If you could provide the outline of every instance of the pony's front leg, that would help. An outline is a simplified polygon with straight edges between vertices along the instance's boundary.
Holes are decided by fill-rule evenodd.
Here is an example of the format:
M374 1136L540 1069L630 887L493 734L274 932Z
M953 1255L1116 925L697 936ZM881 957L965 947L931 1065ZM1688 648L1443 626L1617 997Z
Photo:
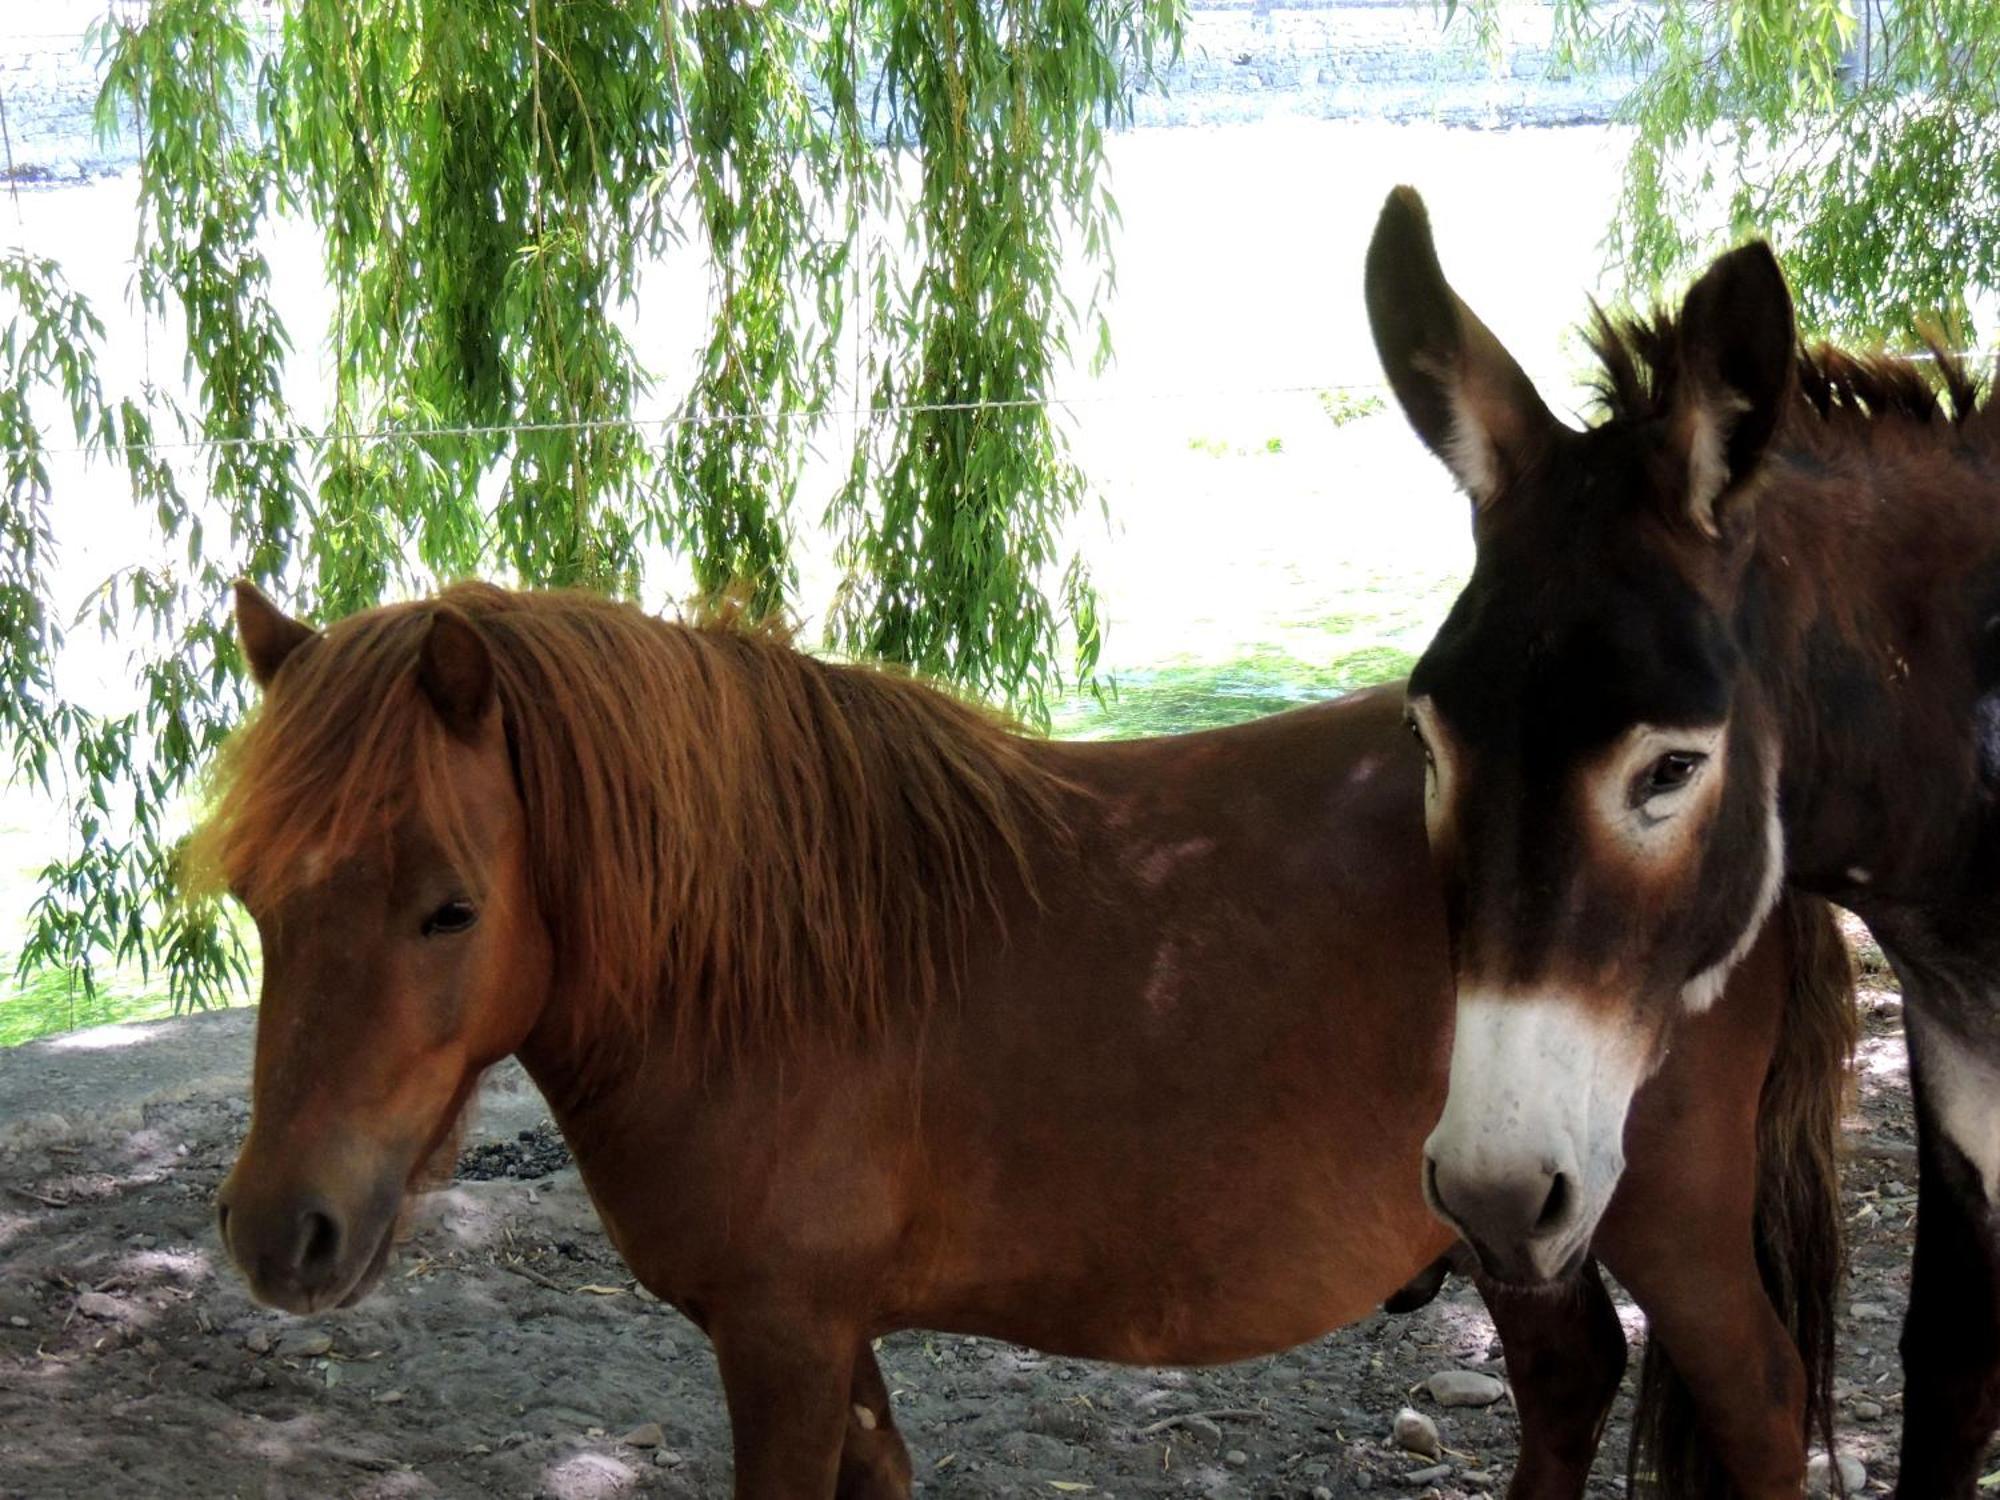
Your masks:
M863 1340L854 1356L847 1429L839 1467L837 1500L908 1500L913 1472L907 1450L895 1426L887 1387L868 1341Z
M1474 1277L1504 1346L1507 1369L1521 1423L1520 1459L1507 1492L1509 1500L1571 1500L1584 1494L1605 1423L1628 1358L1627 1338L1594 1261L1589 1261L1573 1286L1523 1291Z
M1967 1500L1975 1494L1985 1451L2000 1415L2000 1213L1989 1187L2000 1174L2000 1091L1990 1083L1994 1071L1979 1058L1963 1054L1946 1031L1921 1013L1915 989L1906 1003L1920 1149L1918 1213L1910 1301L1900 1347L1906 1385L1898 1494L1913 1500Z
M838 1327L803 1316L789 1317L761 1308L744 1316L717 1311L708 1320L732 1427L736 1500L831 1500L835 1493L850 1422L855 1421L851 1392L859 1340L852 1327Z

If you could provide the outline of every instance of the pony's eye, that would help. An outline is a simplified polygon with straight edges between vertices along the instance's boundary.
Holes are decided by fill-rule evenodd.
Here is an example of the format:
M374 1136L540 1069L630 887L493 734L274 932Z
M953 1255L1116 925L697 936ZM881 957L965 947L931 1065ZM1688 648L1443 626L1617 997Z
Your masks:
M1690 782L1708 757L1701 752L1675 751L1661 755L1641 778L1637 788L1637 800L1641 802L1682 789Z
M421 926L422 935L426 937L461 933L471 928L477 920L477 909L469 899L456 898L443 904L425 918Z

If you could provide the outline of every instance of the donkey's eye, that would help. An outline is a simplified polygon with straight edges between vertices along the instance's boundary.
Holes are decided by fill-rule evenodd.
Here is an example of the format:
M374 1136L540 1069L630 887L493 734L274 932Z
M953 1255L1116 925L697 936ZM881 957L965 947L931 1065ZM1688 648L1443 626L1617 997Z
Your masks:
M471 928L477 921L477 909L469 899L456 898L444 903L425 918L421 926L422 935L426 937L461 933Z
M1635 801L1641 803L1681 789L1688 785L1708 758L1705 753L1690 751L1673 751L1660 756L1640 779L1635 789Z

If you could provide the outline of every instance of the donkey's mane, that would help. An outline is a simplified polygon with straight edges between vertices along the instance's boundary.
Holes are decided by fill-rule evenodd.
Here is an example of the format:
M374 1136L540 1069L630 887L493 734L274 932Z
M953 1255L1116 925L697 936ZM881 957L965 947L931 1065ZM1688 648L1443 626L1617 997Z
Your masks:
M584 593L521 593L469 582L428 601L382 607L338 622L294 653L264 703L223 752L212 808L190 851L194 879L227 884L253 905L277 901L301 883L301 870L385 840L396 822L422 816L451 848L466 826L449 771L450 737L417 684L418 656L438 604L460 611L487 645L526 813L535 895L555 943L556 1004L582 1040L669 1026L677 1058L706 1061L816 1038L844 1043L877 1035L899 1017L919 1016L954 982L972 922L998 913L1002 878L1032 882L1031 852L1054 836L1063 784L1006 725L926 684L881 670L829 664L797 652L781 635L721 619L673 624Z
M1990 400L1990 383L1968 369L1963 359L1934 338L1925 338L1928 353L1916 357L1888 352L1854 353L1826 343L1798 348L1794 369L1797 396L1781 426L1781 442L1821 451L1892 436L1920 441L1950 436L1961 442L1972 437L2000 447L2000 406ZM1603 412L1614 422L1642 422L1667 416L1683 374L1679 328L1672 314L1660 311L1650 317L1614 318L1595 308L1587 340L1601 368L1595 387Z

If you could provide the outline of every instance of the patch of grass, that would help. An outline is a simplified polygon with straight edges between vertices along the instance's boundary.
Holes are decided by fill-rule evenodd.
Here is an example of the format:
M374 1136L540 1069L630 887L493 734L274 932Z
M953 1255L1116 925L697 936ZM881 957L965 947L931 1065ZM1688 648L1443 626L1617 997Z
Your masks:
M1359 394L1347 389L1330 389L1318 392L1318 400L1323 410L1336 428L1385 411L1387 403L1377 394Z
M0 987L0 1047L10 1047L47 1035L115 1022L161 1018L173 1012L165 989L148 984L136 974L114 973L90 996L63 971L43 970Z
M1398 647L1375 642L1317 663L1274 649L1259 650L1228 662L1179 664L1120 673L1101 702L1085 697L1072 698L1057 708L1053 729L1057 737L1073 739L1126 739L1227 726L1407 675L1415 657Z

